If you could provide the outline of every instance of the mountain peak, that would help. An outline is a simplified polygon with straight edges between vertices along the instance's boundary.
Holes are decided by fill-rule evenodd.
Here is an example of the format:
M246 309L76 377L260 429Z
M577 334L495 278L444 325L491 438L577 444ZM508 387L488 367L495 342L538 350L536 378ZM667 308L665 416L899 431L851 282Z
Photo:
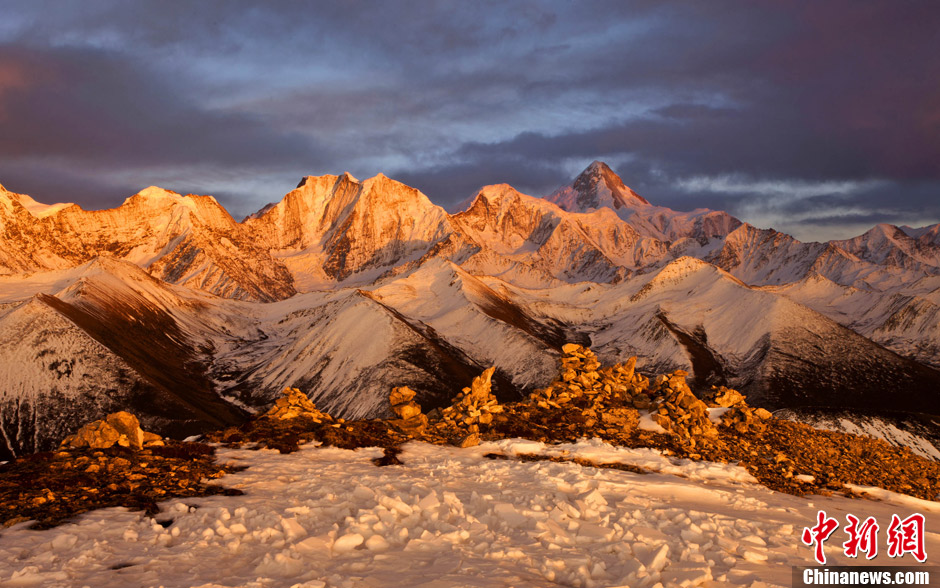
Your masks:
M167 190L157 186L150 186L138 192L137 195L149 198L156 198L179 197L180 195L173 191Z
M126 200L125 205L133 201L145 202L149 205L161 204L167 202L175 204L181 202L183 197L178 193L173 191L164 189L157 186L150 186L140 191Z
M623 183L621 178L604 162L595 160L576 178L572 186L582 197L600 205L593 208L599 208L603 206L609 206L615 209L634 206L638 204L650 205L648 201L641 197Z
M580 175L591 173L614 173L611 169L605 162L598 160L594 160Z
M571 185L563 188L545 198L570 212L588 212L593 209L608 207L615 210L624 209L635 209L649 206L649 202L637 194L623 183L622 179L604 162L595 160L580 174L575 179Z

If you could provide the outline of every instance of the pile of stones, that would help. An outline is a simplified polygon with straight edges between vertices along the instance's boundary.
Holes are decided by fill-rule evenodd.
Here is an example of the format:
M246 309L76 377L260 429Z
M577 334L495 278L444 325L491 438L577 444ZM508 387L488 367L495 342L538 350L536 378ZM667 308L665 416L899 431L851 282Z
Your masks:
M687 373L683 370L678 370L671 373L658 376L650 386L649 393L653 399L653 419L662 427L676 436L680 443L690 448L694 448L704 442L715 442L720 435L714 423L710 420L708 406L693 394L686 381Z
M165 443L152 443L141 448L115 443L108 447L73 446L68 443L57 451L24 456L0 466L0 528L31 520L36 521L32 528L48 528L69 520L79 513L98 508L117 506L144 510L152 517L160 511L159 502L172 497L206 496L220 494L240 494L238 490L230 490L210 482L240 468L214 463L214 448L204 444L180 442L167 439Z
M495 416L503 412L503 407L492 393L492 378L495 372L495 367L490 367L472 381L471 385L462 389L457 395L451 405L441 410L437 428L446 431L447 429L464 433L456 443L461 446L466 447L478 444L480 440L481 425L485 430L493 421Z
M712 386L709 402L714 407L730 409L721 414L721 424L743 434L750 432L761 433L766 429L766 422L772 418L772 414L764 408L753 408L747 405L745 396L738 391L722 386L718 387Z
M303 417L318 423L331 423L334 419L329 415L317 409L314 403L310 401L306 394L295 388L284 388L283 396L277 399L273 407L262 416L266 418L276 420L285 420Z
M416 392L406 386L392 388L389 398L392 412L399 418L391 420L390 424L405 433L411 435L418 435L425 431L428 425L428 416L422 413L422 409L414 400Z
M584 409L593 410L600 408L624 407L645 408L650 407L650 398L645 392L649 381L635 370L636 357L632 357L625 362L608 367L602 367L595 354L589 349L577 344L570 343L562 346L561 372L559 378L546 387L535 390L529 397L529 402L538 408L545 409L557 408L570 403Z
M65 438L61 443L60 447L76 449L80 448L103 449L117 446L139 450L146 446L160 446L165 445L160 435L142 430L139 421L135 415L125 411L120 411L108 415L103 419L90 422L79 429L76 433Z
M645 392L649 381L635 370L636 358L632 357L625 362L602 368L595 354L590 349L570 342L562 347L563 354L559 378L546 387L535 390L528 398L529 405L536 411L549 411L561 408L578 409L581 418L578 426L586 434L592 432L610 435L629 432L636 429L639 420L636 408L646 408L650 406L650 398Z

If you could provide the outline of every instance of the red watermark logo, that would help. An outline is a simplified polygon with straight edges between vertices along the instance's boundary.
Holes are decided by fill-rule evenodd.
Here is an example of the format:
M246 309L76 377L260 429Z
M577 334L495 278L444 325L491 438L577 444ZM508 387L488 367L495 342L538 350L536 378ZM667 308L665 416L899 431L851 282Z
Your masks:
M926 562L925 541L925 517L921 514L913 514L903 519L894 514L886 531L887 539L887 555L892 558L900 558L909 553L920 563ZM850 514L846 516L847 523L843 529L848 538L842 545L844 554L848 557L857 558L860 553L864 553L867 560L875 558L879 552L878 533L880 528L874 517L868 517L863 522L856 516ZM817 514L817 523L813 526L804 528L801 537L802 543L813 548L815 560L822 565L826 565L826 558L823 547L825 543L840 526L837 519L829 517L825 511L820 510Z

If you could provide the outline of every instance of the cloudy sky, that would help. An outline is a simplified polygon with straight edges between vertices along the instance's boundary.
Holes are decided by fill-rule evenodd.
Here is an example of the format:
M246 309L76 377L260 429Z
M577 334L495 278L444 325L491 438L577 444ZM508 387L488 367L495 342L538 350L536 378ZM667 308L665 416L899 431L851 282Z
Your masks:
M381 172L421 189L437 203L450 208L485 184L507 182L530 194L543 195L569 181L595 158L608 162L632 188L652 202L680 209L716 207L762 227L772 226L806 240L848 237L881 222L919 226L940 221L940 7L934 2L569 1L459 2L249 2L202 0L198 2L6 1L0 19L0 184L44 202L75 201L88 208L111 207L151 183L178 191L214 194L238 217L282 197L303 176L348 171L362 178Z

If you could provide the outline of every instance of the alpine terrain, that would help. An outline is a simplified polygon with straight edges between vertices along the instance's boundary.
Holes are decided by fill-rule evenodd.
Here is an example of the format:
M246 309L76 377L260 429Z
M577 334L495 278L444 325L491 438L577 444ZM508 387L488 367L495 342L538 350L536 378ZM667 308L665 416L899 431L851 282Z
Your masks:
M867 432L936 458L940 411L940 225L918 228L880 225L853 239L808 244L771 229L759 229L717 210L679 212L653 204L634 192L604 163L594 162L570 184L543 198L523 194L507 185L484 186L460 213L449 214L419 191L382 175L361 181L348 174L306 177L281 200L238 222L211 196L182 195L150 186L111 210L87 211L74 204L44 204L0 187L0 460L51 448L83 424L118 410L131 410L148 431L178 437L237 424L271 406L285 388L297 388L336 418L389 417L388 390L407 385L425 409L446 405L463 386L484 369L495 365L494 394L502 401L517 399L550 382L566 342L589 346L605 364L638 357L637 369L653 374L685 369L693 390L725 385L746 392L749 403L825 427Z

